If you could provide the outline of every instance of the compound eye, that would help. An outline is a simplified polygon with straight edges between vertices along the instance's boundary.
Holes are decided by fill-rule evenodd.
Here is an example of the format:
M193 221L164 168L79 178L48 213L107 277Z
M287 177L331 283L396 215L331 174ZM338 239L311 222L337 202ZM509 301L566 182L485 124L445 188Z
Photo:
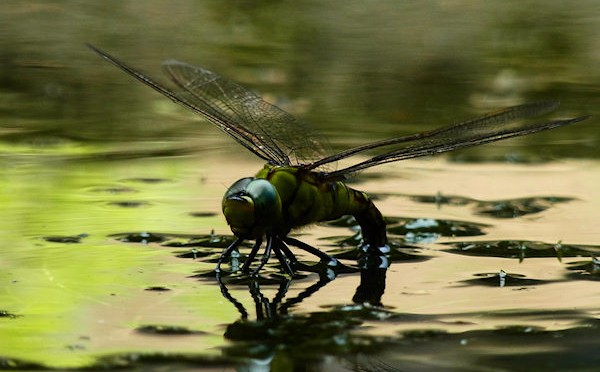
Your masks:
M247 188L250 183L256 180L255 178L251 177L247 177L241 179L237 181L229 187L224 196L224 199L234 195L247 194Z
M266 180L262 179L255 179L247 184L246 189L247 194L252 198L257 213L261 213L268 212L275 205L279 204L279 197L275 188L271 183Z
M227 191L222 202L222 206L223 212L230 227L236 236L241 237L259 237L267 231L274 229L282 223L281 212L281 201L276 189L269 181L263 179L249 178L243 178L234 183Z

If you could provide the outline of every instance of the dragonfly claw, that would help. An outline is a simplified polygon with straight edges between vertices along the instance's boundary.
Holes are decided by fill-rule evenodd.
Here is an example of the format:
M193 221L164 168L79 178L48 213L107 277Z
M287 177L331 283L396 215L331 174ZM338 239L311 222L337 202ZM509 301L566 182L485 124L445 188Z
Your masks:
M325 264L329 267L333 268L337 267L339 262L338 261L336 258L331 257L329 261Z

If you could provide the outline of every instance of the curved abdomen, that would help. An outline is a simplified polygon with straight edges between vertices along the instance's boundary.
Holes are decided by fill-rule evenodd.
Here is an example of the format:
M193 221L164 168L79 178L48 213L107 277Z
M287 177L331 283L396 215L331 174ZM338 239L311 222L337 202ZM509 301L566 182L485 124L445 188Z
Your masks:
M351 188L342 182L325 182L319 179L318 173L307 172L295 167L273 167L267 166L257 174L257 178L266 178L277 188L282 202L282 213L288 229L299 227L312 223L337 219L344 215L353 215L361 227L364 242L373 247L381 247L387 244L387 239L384 220L379 210L365 193Z
M333 219L341 217L343 215L352 215L360 226L362 231L362 235L364 242L372 247L382 247L387 244L386 225L381 213L368 196L363 192L351 188L340 182L337 182L347 190L340 193L348 195L348 201L344 209L344 203L340 203L339 206L332 211L332 217L326 219ZM333 194L340 194L339 191Z

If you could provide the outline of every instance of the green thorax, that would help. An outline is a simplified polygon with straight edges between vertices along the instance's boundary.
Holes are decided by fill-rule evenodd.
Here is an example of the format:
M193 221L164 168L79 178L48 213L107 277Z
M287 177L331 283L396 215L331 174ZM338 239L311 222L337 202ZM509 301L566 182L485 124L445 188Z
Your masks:
M316 222L335 219L347 214L354 215L359 213L369 206L370 201L364 193L350 188L340 181L331 182L324 180L320 173L307 170L300 167L286 166L279 166L267 164L256 175L256 179L264 179L270 182L276 189L281 200L283 224L289 229Z

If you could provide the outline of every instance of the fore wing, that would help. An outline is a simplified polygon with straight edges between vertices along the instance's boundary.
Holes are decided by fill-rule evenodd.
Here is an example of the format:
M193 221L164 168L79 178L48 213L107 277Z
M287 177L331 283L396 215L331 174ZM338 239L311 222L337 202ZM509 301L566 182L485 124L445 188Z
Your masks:
M102 57L145 84L177 103L205 118L259 157L271 163L281 165L295 165L324 157L325 150L309 127L281 109L265 101L259 96L237 84L203 68L172 60L164 62L163 68L178 88L173 90L166 87L107 53L89 44L87 45Z

